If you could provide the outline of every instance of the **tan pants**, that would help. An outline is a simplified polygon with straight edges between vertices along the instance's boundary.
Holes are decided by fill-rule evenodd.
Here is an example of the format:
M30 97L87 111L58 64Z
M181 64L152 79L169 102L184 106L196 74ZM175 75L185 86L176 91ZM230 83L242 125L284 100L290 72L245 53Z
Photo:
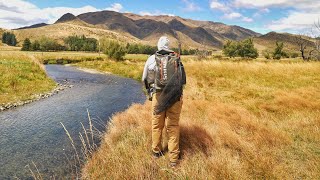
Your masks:
M177 102L167 110L156 115L153 113L154 111L155 106L156 106L159 99L160 93L157 93L153 95L152 103L152 148L153 152L157 153L161 151L162 151L162 131L165 125L168 137L168 144L169 156L170 162L177 162L179 157L180 152L179 143L180 133L179 124L180 114L182 106L182 100L181 100ZM168 119L165 121L166 117Z

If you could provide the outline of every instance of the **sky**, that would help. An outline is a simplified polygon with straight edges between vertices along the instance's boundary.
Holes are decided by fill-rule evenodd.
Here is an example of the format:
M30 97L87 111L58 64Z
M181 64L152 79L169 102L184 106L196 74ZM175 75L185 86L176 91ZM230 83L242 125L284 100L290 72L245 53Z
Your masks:
M177 16L197 20L203 20L217 22L221 22L230 25L237 25L260 33L265 34L271 31L282 32L286 32L298 34L319 33L320 31L314 28L314 23L320 22L320 0L196 0L157 0L152 1L148 0L0 0L0 28L11 29L41 23L53 23L64 14L68 12L77 15L87 12L92 12L96 11L109 10L120 12L128 12L143 15L164 15Z

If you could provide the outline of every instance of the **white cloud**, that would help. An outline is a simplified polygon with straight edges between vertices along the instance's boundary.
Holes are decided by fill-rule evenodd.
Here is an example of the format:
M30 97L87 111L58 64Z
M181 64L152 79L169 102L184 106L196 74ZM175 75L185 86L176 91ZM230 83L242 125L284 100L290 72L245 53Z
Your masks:
M211 0L210 3L210 8L213 10L218 10L223 12L225 14L222 17L226 19L237 19L244 22L251 22L254 20L248 17L244 16L238 12L233 11L232 8L228 7L232 4L223 4L218 1L218 0Z
M256 13L254 13L253 17L257 18L255 17L260 17L263 15L261 14L266 14L270 12L271 11L267 8L261 8L263 9L259 9Z
M261 18L265 14L271 13L275 8L280 9L287 14L281 18L270 23L264 26L266 29L275 31L292 32L304 31L311 28L314 24L320 17L320 0L230 0L225 3L221 0L210 0L209 6L213 10L218 10L224 13L223 18L230 19L238 19L244 22L253 22L253 18ZM233 10L235 9L254 9L258 10L250 17L247 17Z
M318 0L234 0L233 3L234 6L240 8L254 8L273 7L284 8L288 8L288 7L300 10L317 11L319 11L320 5L320 1Z
M235 6L237 7L254 8L268 7L275 6L283 5L288 3L294 0L235 0L234 3Z
M181 1L185 4L185 8L184 6L183 10L189 12L200 11L201 9L198 5L193 2L192 2L188 0L183 0Z
M298 32L303 30L310 29L314 24L320 17L320 12L316 13L310 12L311 13L301 12L291 12L288 16L272 22L271 24L267 25L267 29L268 28L274 31L287 31L289 30Z
M288 11L286 16L279 19L273 21L269 24L265 26L268 29L273 31L288 32L296 32L294 33L308 32L313 27L315 22L320 18L320 0L315 1L311 0L234 0L233 5L238 8L248 8L259 9L259 11L252 16L255 17L260 17L264 13L269 13L271 8L284 8L282 9L289 8L294 10Z
M25 1L19 0L10 0L9 2L6 0L0 0L0 10L10 11L13 12L20 13L25 11L25 9L37 9L37 7L33 4Z
M253 22L253 19L248 17L242 17L242 19L241 20L245 22Z
M62 7L42 8L42 9L31 3L21 0L9 0L11 1L4 0L0 0L0 28L6 28L11 29L26 26L32 25L38 23L54 23L58 19L65 13L71 13L77 16L78 15L83 13L90 12L100 11L103 9L98 9L92 6L86 6L78 8ZM113 3L108 9L115 11L121 11L124 7L118 3Z
M156 16L163 15L172 16L176 16L173 14L164 13L158 10L156 10L152 12L146 11L141 11L140 10L139 15L146 16L144 15L149 16Z
M211 9L215 9L225 12L231 11L231 10L228 6L224 5L221 3L217 1L211 1L210 3L210 7Z
M119 3L115 3L111 5L111 7L106 8L106 10L115 11L116 12L120 12L123 8L123 6Z
M236 12L231 12L233 13L226 14L223 16L224 18L229 19L234 19L242 17L242 15L241 14Z

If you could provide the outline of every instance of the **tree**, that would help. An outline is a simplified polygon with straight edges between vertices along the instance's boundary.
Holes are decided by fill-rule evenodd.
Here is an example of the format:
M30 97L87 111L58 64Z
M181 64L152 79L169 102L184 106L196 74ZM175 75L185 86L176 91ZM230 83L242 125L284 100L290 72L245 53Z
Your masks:
M240 57L249 58L257 58L258 56L258 52L256 48L254 48L253 40L250 38L248 39L247 39L239 43L237 47L238 47L238 54Z
M68 50L73 51L97 51L97 39L93 38L87 38L84 35L80 36L70 36L63 40L66 45Z
M26 38L23 43L22 48L21 50L24 51L28 51L32 50L31 42L29 38Z
M284 44L283 42L276 42L276 47L273 53L273 59L277 59L278 60L282 58L283 57L287 57L287 52L286 54L283 50Z
M238 53L237 50L238 50L238 46L236 42L228 40L224 46L223 47L223 54L231 58L232 57L236 57Z
M38 40L35 40L32 44L32 50L35 51L39 51L40 49L40 44Z
M314 49L312 50L313 52L310 52L309 55L310 59L312 56L315 57L319 62L320 58L320 35L319 37L320 29L320 21L318 18L318 22L315 22L314 24L315 28L318 32L319 33L312 32L312 34L314 38ZM310 53L314 53L312 54Z
M118 43L118 42L110 40L104 40L102 43L103 52L110 58L114 59L120 61L118 60L123 60L124 55L126 54L126 50L125 47Z
M65 50L65 47L59 44L56 40L46 37L42 37L39 42L40 44L40 50L43 51L58 51Z
M17 43L16 36L12 33L8 32L4 32L2 35L2 43L4 43L11 46L15 46Z
M252 39L247 39L239 42L233 41L228 40L223 47L223 54L229 57L236 57L253 58L257 58L259 54L256 48L254 48L254 44Z
M294 42L298 45L299 49L300 53L301 51L301 57L304 59L302 60L307 60L307 57L305 55L305 50L307 49L308 45L308 41L304 39L302 34L299 35L294 37Z
M271 57L271 55L269 54L271 54L269 50L263 50L262 52L263 56L267 59L270 59Z

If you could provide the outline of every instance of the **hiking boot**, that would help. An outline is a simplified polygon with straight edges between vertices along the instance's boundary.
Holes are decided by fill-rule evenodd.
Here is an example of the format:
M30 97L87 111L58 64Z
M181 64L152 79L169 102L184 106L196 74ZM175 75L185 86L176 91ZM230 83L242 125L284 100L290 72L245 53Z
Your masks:
M156 159L164 155L165 154L161 151L156 153L154 152L152 152L153 157Z

